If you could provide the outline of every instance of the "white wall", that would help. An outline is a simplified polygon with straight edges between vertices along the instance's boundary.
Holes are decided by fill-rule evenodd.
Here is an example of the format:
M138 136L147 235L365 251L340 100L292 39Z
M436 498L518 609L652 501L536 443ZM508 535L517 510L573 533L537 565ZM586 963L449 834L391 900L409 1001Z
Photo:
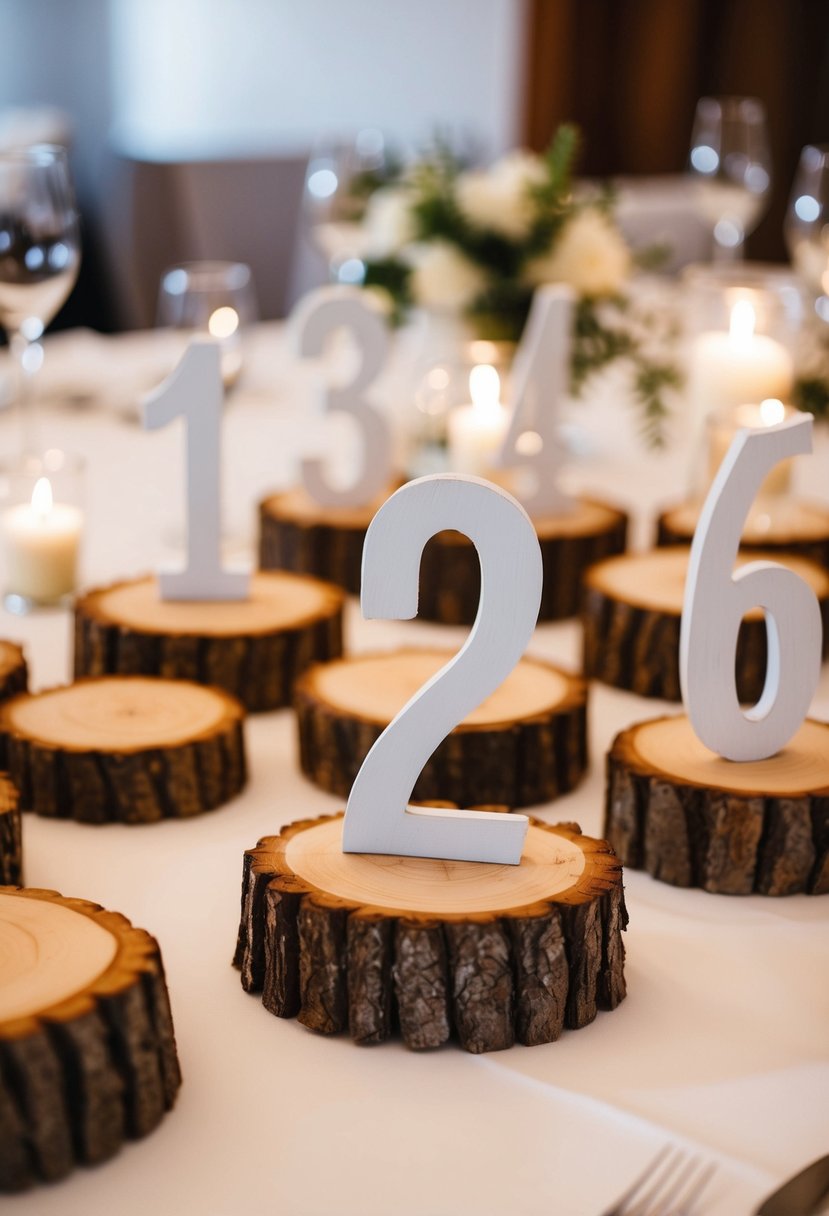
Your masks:
M306 149L316 136L376 126L400 142L423 141L438 125L475 130L493 155L518 141L525 0L111 0L112 41L113 139L117 147L134 155L153 157Z

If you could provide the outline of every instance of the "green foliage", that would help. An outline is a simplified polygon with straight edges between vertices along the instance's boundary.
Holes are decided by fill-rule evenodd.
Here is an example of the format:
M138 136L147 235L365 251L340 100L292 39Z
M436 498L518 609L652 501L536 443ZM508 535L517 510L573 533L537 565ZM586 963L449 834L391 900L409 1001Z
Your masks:
M829 381L817 376L800 378L795 383L793 395L793 403L797 409L813 414L816 419L822 420L829 419Z

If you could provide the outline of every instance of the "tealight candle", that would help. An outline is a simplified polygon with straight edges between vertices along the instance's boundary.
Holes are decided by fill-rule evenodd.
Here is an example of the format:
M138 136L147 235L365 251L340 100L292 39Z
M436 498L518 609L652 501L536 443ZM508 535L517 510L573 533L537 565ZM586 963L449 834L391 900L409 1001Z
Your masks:
M485 477L491 473L504 438L510 415L500 402L500 379L494 367L484 364L472 368L468 379L472 403L455 408L448 417L448 438L450 465L453 472Z
M691 417L698 423L713 412L771 398L786 399L790 396L793 384L793 366L791 357L785 347L775 339L755 332L756 318L754 306L748 298L740 298L731 307L729 333L711 331L700 334L694 341L690 352L688 383L688 398Z
M77 507L61 502L54 502L51 481L42 475L35 483L30 502L17 504L4 511L0 525L5 551L5 588L8 596L16 596L35 603L53 603L75 589L77 560L82 528L82 513Z

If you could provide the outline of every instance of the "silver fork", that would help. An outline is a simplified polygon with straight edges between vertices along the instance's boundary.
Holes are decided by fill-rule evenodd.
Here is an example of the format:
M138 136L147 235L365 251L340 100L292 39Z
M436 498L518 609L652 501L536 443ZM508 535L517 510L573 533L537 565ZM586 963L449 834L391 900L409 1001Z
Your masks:
M602 1216L695 1216L697 1201L716 1170L716 1166L675 1147L665 1145L637 1179Z

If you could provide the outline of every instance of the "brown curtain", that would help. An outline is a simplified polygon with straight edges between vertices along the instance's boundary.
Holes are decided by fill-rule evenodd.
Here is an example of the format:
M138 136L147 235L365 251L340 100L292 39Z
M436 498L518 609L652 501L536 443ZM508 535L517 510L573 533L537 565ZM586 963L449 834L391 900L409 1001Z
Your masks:
M748 244L749 257L784 258L782 223L801 147L806 143L829 143L829 0L530 0L525 103L525 141L533 148L545 147L555 126L566 118L580 123L585 139L580 171L589 175L677 173L685 167L696 99L702 95L741 94L761 97L767 108L773 164L772 206Z

